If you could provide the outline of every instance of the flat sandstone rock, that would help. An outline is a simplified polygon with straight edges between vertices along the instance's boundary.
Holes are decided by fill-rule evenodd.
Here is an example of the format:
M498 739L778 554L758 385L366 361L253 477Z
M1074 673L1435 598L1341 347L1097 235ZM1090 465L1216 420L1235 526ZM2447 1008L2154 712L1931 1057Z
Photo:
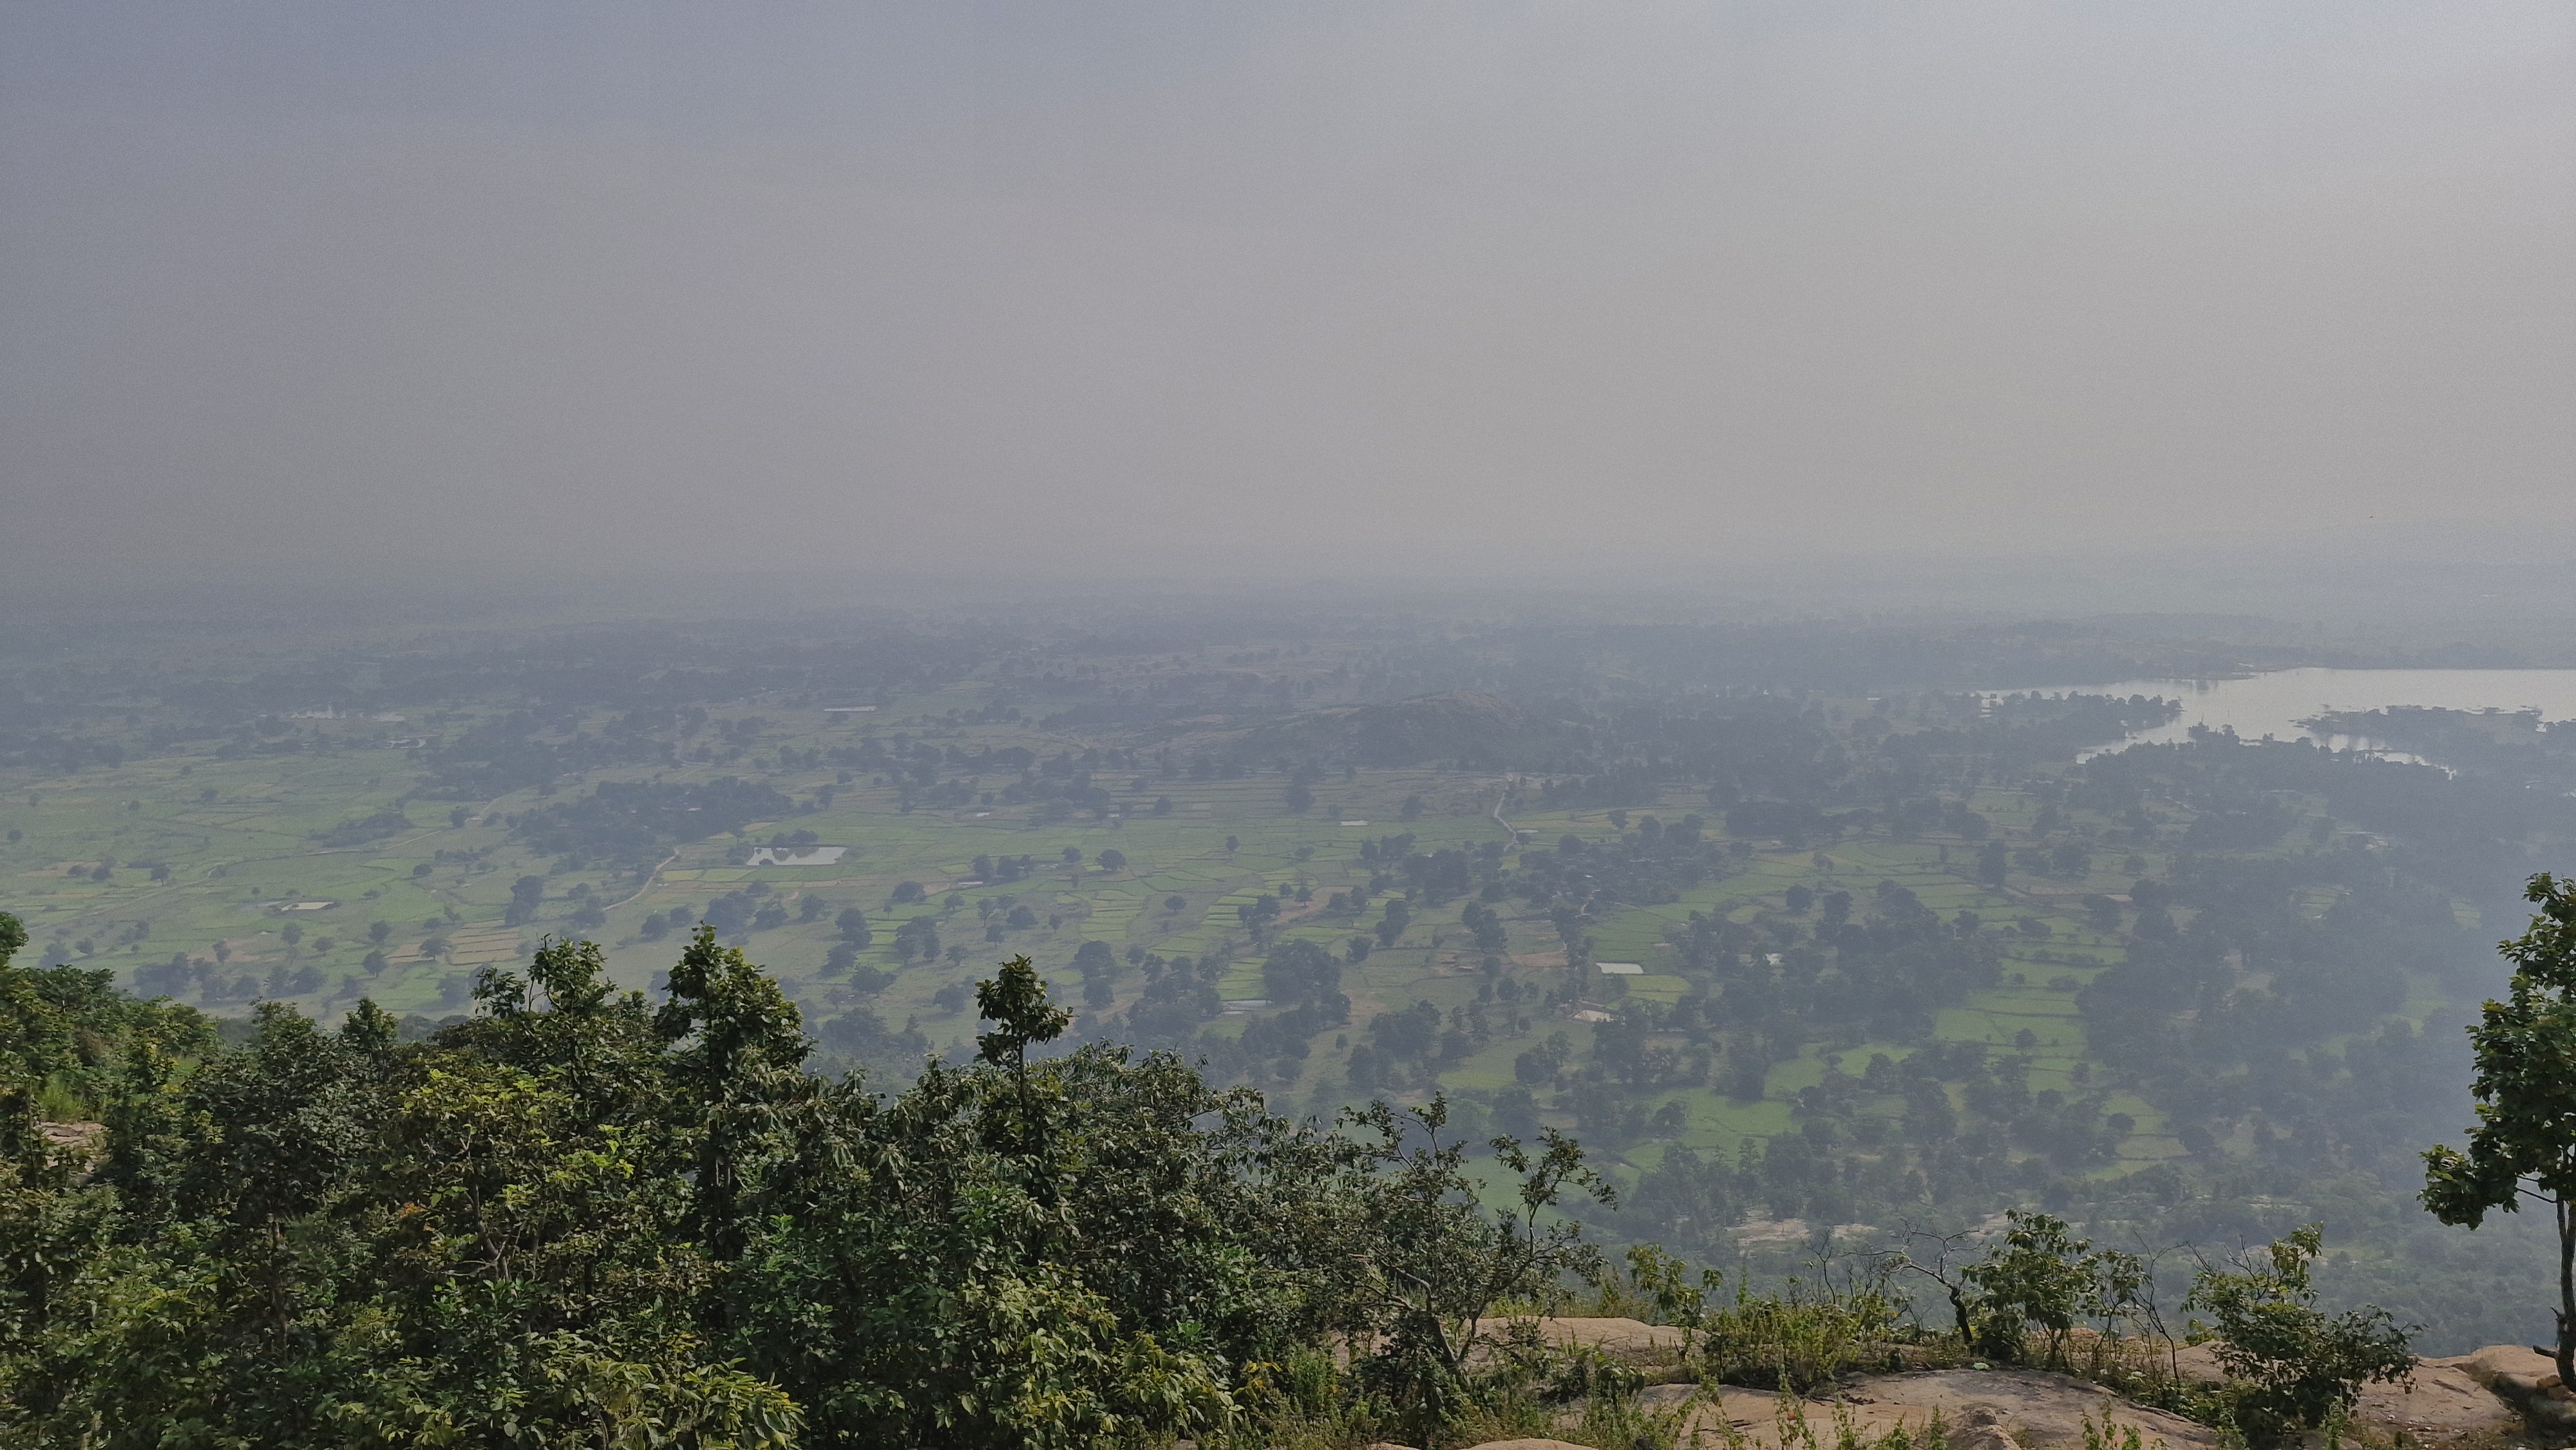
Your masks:
M1906 1412L1938 1412L1950 1428L1976 1423L2001 1425L2017 1443L2038 1450L2084 1443L2084 1419L2137 1427L2148 1444L2161 1439L2173 1450L2217 1445L2216 1431L2161 1410L2138 1405L2088 1381L2048 1371L2021 1369L1986 1371L1955 1369L1870 1377L1848 1396L1856 1401Z
M2490 1392L2492 1397L2514 1407L2540 1427L2559 1431L2576 1430L2576 1395L2560 1382L2553 1357L2525 1346L2492 1345L2462 1356L2419 1362L2418 1379L2430 1372L2458 1375Z
M1533 1326L1541 1342L1554 1347L1577 1345L1592 1347L1607 1356L1629 1362L1658 1362L1677 1356L1686 1339L1679 1328L1649 1325L1629 1317L1538 1317L1521 1319L1486 1319L1477 1321L1478 1335L1500 1341L1522 1326Z
M1750 1446L1768 1450L1803 1439L1796 1427L1801 1419L1818 1444L1835 1444L1844 1424L1871 1440L1901 1427L1919 1434L1937 1417L1956 1445L1964 1440L1982 1450L2045 1450L2082 1445L2085 1419L2136 1427L2149 1447L2161 1441L2171 1450L2215 1450L2219 1438L2213 1429L2125 1400L2087 1381L2039 1370L1945 1370L1864 1377L1832 1398L1803 1400L1749 1388L1715 1387L1703 1392L1709 1401L1693 1413L1692 1428L1723 1439L1728 1426ZM1676 1404L1688 1394L1678 1386L1646 1391L1650 1403Z
M2461 1367L2436 1361L2420 1361L2407 1381L2364 1385L2352 1415L2356 1421L2378 1430L2404 1429L2415 1440L2447 1440L2493 1433L2510 1435L2522 1429L2520 1419L2504 1400Z
M2137 1428L2148 1450L2217 1450L2218 1432L2167 1412L2136 1404L2084 1379L2035 1369L1953 1369L1855 1377L1815 1399L1802 1400L1757 1389L1717 1386L1702 1389L1683 1442L1695 1431L1723 1439L1730 1428L1750 1450L1780 1450L1784 1439L1796 1442L1798 1421L1822 1444L1834 1444L1843 1425L1873 1440L1901 1426L1919 1432L1938 1416L1957 1450L2074 1450L2084 1444L2085 1421ZM2436 1443L2514 1434L2523 1427L2516 1409L2526 1409L2543 1424L2576 1426L2576 1397L2558 1385L2550 1357L2519 1346L2490 1346L2471 1355L2420 1361L2408 1381L2364 1386L2353 1416L2362 1426ZM1479 1332L1497 1339L1524 1325L1551 1347L1582 1345L1634 1365L1674 1361L1685 1341L1681 1331L1625 1318L1548 1317L1479 1321ZM2216 1383L2224 1377L2208 1346L2179 1348L2181 1376L2188 1382ZM1672 1408L1689 1401L1695 1386L1663 1385L1643 1392L1649 1407ZM1556 1450L1558 1440L1499 1441L1475 1450Z

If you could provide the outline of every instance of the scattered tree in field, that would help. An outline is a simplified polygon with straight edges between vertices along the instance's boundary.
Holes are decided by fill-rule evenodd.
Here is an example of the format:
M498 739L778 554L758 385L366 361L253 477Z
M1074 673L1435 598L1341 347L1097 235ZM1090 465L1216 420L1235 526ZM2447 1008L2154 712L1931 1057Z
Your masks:
M1275 895L1265 892L1260 894L1251 902L1237 908L1237 917L1258 945L1267 941L1268 934L1280 915L1280 903Z
M504 915L504 924L510 926L522 925L534 919L542 902L545 883L544 878L536 875L524 875L513 882L512 899Z
M1403 896L1388 899L1382 919L1375 929L1378 942L1381 947L1392 947L1410 926L1412 914L1410 904Z
M936 959L942 951L936 919L928 914L912 916L897 928L892 942L897 962L908 963L916 958L926 961Z
M2006 882L2010 859L2004 843L1999 840L1990 840L1982 846L1979 853L1976 871L1977 880L1991 888L2002 889Z
M836 917L835 924L840 939L854 948L863 950L871 944L873 934L871 926L864 912L855 907L843 909Z

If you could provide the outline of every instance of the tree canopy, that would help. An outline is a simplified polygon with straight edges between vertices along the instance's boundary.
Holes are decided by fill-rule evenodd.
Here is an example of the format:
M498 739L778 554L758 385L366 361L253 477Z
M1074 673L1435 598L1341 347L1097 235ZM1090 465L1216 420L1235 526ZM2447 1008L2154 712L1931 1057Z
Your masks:
M98 974L11 966L24 932L0 915L0 1432L91 1444L1046 1446L1211 1432L1242 1414L1256 1369L1340 1332L1381 1347L1361 1368L1388 1405L1434 1415L1452 1401L1481 1312L1591 1263L1569 1223L1539 1226L1562 1186L1591 1182L1571 1141L1495 1145L1524 1183L1511 1210L1483 1208L1439 1102L1416 1115L1421 1144L1383 1110L1353 1118L1354 1136L1272 1115L1253 1090L1216 1091L1176 1056L1098 1044L1054 1051L1069 1019L1025 956L1006 963L977 993L987 1030L970 1062L925 1061L918 1079L894 1094L810 1071L804 1023L772 979L703 925L681 953L661 1003L611 984L595 943L547 941L524 969L483 972L474 1015L415 1043L369 1002L331 1029L279 1004L263 1005L243 1047L220 1051L194 1012L125 1000ZM80 1068L105 1119L104 1142L63 1148L41 1134L35 1092L49 1073Z
M2485 1002L2480 1022L2471 1028L2477 1120L2465 1152L2442 1144L2426 1151L2425 1206L2444 1222L2477 1227L2491 1210L2518 1212L2525 1198L2549 1206L2559 1239L2556 1361L2562 1382L2576 1383L2576 881L2561 882L2545 872L2530 879L2525 896L2541 908L2524 935L2500 947L2515 968L2505 1000Z

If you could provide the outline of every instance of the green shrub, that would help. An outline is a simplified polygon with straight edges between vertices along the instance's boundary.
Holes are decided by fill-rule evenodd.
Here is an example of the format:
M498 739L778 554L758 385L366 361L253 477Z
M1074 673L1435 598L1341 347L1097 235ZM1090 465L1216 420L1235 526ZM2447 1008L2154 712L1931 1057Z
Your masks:
M2319 1426L2355 1403L2361 1383L2397 1381L2413 1368L2407 1333L2376 1305L2331 1316L2315 1308L2309 1270L2321 1250L2321 1225L2310 1223L2271 1245L2263 1259L2231 1271L2205 1268L2184 1308L2208 1313L2215 1336L2213 1351L2232 1381L2225 1394L2237 1428L2255 1445L2275 1443L2296 1430ZM2195 1340L2207 1339L2195 1321Z
M1754 1296L1740 1287L1733 1303L1704 1315L1699 1326L1700 1353L1707 1380L1802 1391L1828 1383L1840 1374L1882 1363L1897 1329L1897 1305L1886 1292L1885 1274L1872 1273L1847 1291L1813 1290L1793 1279L1785 1296Z
M1959 1340L1969 1352L2012 1364L2029 1359L2032 1339L2043 1338L2042 1363L2065 1368L2067 1343L2080 1321L2094 1321L2108 1334L2139 1310L2147 1276L2143 1260L2124 1252L2095 1249L2090 1240L2074 1238L2065 1222L2051 1214L2011 1210L2003 1238L1979 1260L1952 1270L1947 1259L1957 1240L1935 1240L1941 1252L1929 1261L1910 1253L1898 1260L1899 1267L1930 1277L1945 1290Z

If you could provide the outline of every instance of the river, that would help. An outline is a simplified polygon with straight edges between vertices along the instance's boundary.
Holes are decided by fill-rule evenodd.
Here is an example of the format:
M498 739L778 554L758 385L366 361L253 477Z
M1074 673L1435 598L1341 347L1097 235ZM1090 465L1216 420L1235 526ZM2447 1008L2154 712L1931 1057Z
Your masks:
M2349 669L2302 667L2231 679L2138 679L2102 684L1981 692L1986 695L2079 693L2094 695L2163 697L2181 703L2181 713L2169 724L2141 731L2101 749L2118 749L2134 743L2170 743L2187 739L2193 727L2230 728L2243 739L2308 737L2297 721L2323 713L2407 706L2474 711L2492 709L2510 712L2537 709L2544 721L2576 720L2576 669ZM2374 748L2374 742L2352 736L2313 737L2337 749Z

